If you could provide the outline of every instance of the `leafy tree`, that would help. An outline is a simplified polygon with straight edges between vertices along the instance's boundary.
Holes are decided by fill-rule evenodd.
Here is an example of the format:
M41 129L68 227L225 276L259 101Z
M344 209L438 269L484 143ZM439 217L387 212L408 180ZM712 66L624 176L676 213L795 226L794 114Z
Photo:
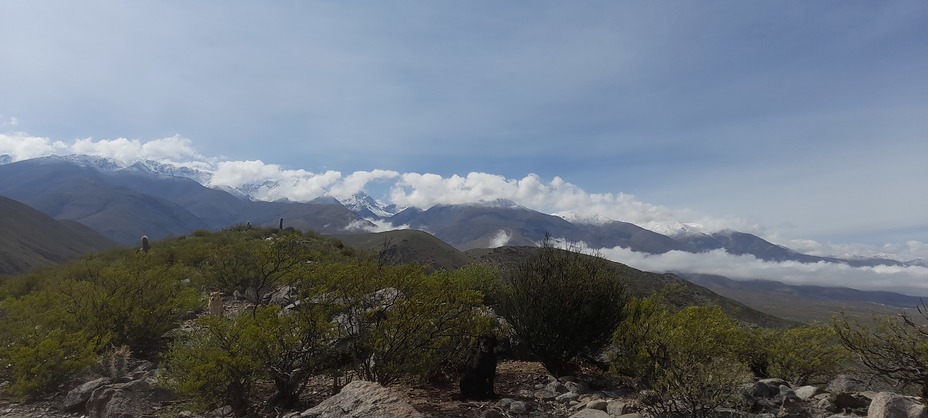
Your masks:
M851 320L844 314L833 319L833 327L841 344L856 355L857 359L876 376L885 379L894 380L906 386L913 385L919 387L923 397L928 397L928 332L921 323L928 319L928 309L924 304L918 307L919 319L905 312L896 317L876 317L873 325L867 326Z
M574 248L560 249L553 247L547 239L538 253L516 268L508 278L508 288L503 299L502 312L511 325L517 337L541 362L549 372L556 376L565 374L571 361L580 355L597 353L609 342L613 333L623 318L623 308L626 299L624 282L606 260L599 257L584 254Z

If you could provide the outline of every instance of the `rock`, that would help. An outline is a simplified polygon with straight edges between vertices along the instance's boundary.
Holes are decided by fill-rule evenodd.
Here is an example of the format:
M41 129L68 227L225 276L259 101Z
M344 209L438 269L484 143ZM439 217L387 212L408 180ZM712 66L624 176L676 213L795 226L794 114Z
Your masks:
M785 380L778 378L767 378L758 380L758 382L766 385L778 391L780 386L785 386L789 388L790 386Z
M810 412L806 408L806 404L794 396L792 397L787 397L784 399L779 411L777 414L777 418L811 418L812 416Z
M550 383L545 386L545 389L553 392L559 394L565 393L569 391L567 387L563 384L559 382L555 381Z
M928 418L928 408L923 404L914 399L889 392L880 392L874 398L870 404L868 411L868 418Z
M795 389L794 392L796 396L800 399L807 401L812 398L821 393L822 393L820 389L814 386L803 386Z
M579 395L575 393L571 392L567 392L557 396L555 399L557 402L564 403L575 401L579 398Z
M344 387L338 394L323 401L314 407L302 412L299 416L303 418L307 417L320 418L359 417L385 418L394 417L408 417L413 418L424 417L424 415L414 409L404 395L384 387L375 382L355 380Z
M521 401L513 401L509 406L510 413L517 414L527 414L529 410L528 406L525 402Z
M69 412L83 412L87 402L90 398L93 392L99 388L109 383L109 378L99 378L84 383L68 392L65 398L62 402L62 410Z
M627 414L632 412L630 407L625 401L612 400L607 403L606 412L612 415L622 415Z
M86 411L91 415L98 418L129 418L141 416L150 412L154 402L150 399L153 392L152 387L153 382L148 379L140 379L129 382L102 386L93 391L86 404Z
M855 377L847 375L838 375L830 382L826 389L829 392L835 394L843 393L860 392L864 391L868 389L866 383Z
M498 403L498 405L502 408L507 408L514 400L515 399L509 398L502 398Z
M558 397L558 393L551 391L547 389L541 389L534 392L533 397L537 399L544 400L550 400L554 399Z
M586 408L588 409L583 409L569 416L569 418L612 418L609 414L604 411L598 409L594 409Z
M576 393L580 395L586 394L590 391L589 387L583 382L569 381L569 380L564 382L564 386L568 389L568 391Z
M503 414L497 410L495 409L490 409L483 412L480 417L483 418L503 418Z
M604 411L606 411L608 403L608 402L604 400L599 399L597 400L593 400L587 403L586 406L587 409L594 409Z
M642 418L642 415L638 413L631 413L627 414L621 415L617 417L615 418Z
M871 402L870 399L856 393L840 393L835 396L834 402L835 406L838 410L861 409L867 408Z

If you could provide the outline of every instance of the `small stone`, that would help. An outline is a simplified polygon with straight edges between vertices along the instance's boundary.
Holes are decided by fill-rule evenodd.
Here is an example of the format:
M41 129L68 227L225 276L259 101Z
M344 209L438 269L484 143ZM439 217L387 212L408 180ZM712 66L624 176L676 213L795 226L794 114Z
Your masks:
M589 409L594 409L603 411L607 411L606 410L608 403L608 402L604 400L594 400L587 403L586 408Z
M554 399L559 396L557 393L546 389L541 389L534 392L533 397L537 399L544 400L549 400Z
M571 392L567 392L557 396L555 399L558 402L563 403L575 401L577 400L579 396L575 393Z
M525 402L521 401L512 401L509 407L510 412L514 414L524 414L528 413L528 408Z
M627 403L622 401L615 400L607 402L606 412L612 415L621 415L626 414L631 412L629 407Z
M555 381L556 382L552 382L545 386L545 389L556 393L560 394L568 392L568 391L567 387L563 384Z

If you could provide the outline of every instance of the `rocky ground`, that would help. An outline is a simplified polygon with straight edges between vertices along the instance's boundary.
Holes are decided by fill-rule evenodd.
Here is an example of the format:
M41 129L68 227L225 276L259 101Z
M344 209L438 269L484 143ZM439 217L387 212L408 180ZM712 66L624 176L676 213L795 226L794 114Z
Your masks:
M592 374L571 378L553 379L537 362L503 361L497 368L496 390L501 399L481 401L458 401L456 388L411 384L400 384L386 388L371 382L353 381L336 396L327 397L325 382L321 381L307 393L307 405L318 405L303 411L281 411L268 415L289 418L322 417L471 417L487 418L508 417L637 418L645 416L638 395L627 389L606 385L606 381ZM738 392L743 401L740 410L717 410L717 417L806 418L818 417L839 418L867 416L875 418L928 417L928 411L922 399L872 391L867 383L848 376L840 376L826 385L791 387L780 379L767 379L743 385ZM183 402L156 388L151 371L141 370L121 379L94 378L56 397L25 405L7 401L0 401L0 417L35 418L64 418L91 417L112 418L135 417L168 417L203 418L225 416L223 409L201 415L185 410Z

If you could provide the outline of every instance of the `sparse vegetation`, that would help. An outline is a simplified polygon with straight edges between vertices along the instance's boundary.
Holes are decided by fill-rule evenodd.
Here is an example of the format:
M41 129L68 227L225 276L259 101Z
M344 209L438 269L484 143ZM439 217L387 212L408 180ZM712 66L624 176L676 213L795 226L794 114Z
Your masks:
M856 356L857 360L875 376L901 386L915 386L923 397L928 397L928 332L923 325L928 318L928 308L924 304L917 307L918 317L904 311L895 317L885 316L874 318L875 325L863 325L849 319L843 314L833 319L833 327L842 344Z

